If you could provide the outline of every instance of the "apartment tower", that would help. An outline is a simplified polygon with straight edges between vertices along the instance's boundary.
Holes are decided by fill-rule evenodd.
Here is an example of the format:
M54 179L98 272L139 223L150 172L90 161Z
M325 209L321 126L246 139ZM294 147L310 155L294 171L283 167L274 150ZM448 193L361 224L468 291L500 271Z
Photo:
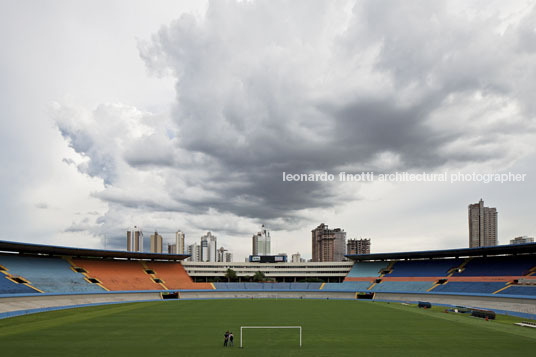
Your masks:
M323 223L312 231L312 261L315 262L343 261L346 248L346 232L340 228L330 229Z
M143 234L141 230L136 226L134 226L134 227L128 230L127 231L127 251L132 252L142 252L143 250Z
M156 230L150 237L150 252L153 253L162 253L163 239L161 235L160 236Z
M494 246L498 244L497 223L497 217L498 213L496 208L484 207L484 201L481 199L478 203L468 205L468 212L469 234L469 247L472 248L477 247Z
M261 226L261 231L253 235L252 240L252 255L271 255L271 241L270 232L266 229L264 225Z
M217 262L217 237L211 234L211 232L207 232L207 234L201 237L201 261L208 262Z
M347 254L370 254L371 240L369 239L351 239L347 241Z

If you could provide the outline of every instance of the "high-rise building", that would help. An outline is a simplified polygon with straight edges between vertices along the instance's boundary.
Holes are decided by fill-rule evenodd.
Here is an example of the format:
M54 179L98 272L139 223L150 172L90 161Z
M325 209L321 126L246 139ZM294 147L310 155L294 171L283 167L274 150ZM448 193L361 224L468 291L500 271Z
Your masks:
M521 237L517 237L511 240L510 239L510 244L519 244L534 243L534 239L533 237L523 236L519 236Z
M177 254L177 251L176 244L168 244L168 254Z
M207 234L201 237L201 261L210 262L217 262L217 238L211 232L207 232Z
M200 261L208 261L208 239L203 236L202 238L201 236L200 251Z
M220 247L217 251L218 254L217 259L218 262L232 262L232 253L228 252L228 250L223 247Z
M209 248L208 252L209 254L208 258L209 257L208 261L211 262L216 262L217 260L217 239L215 236L211 236L209 239Z
M497 216L498 214L496 208L485 207L482 198L478 203L469 205L468 210L469 236L469 248L477 247L494 246L498 244L497 231Z
M225 258L225 252L227 252L227 248L226 250L222 245L217 251L217 262L224 262Z
M345 260L346 248L346 232L345 232L339 228L335 228L334 231L335 240L334 241L334 252L333 261L343 261Z
M175 237L176 253L179 254L184 254L185 248L185 234L181 231L179 229L176 233Z
M188 261L194 262L198 262L201 261L201 248L199 244L195 243L192 244L187 246L187 254L191 255L192 256L188 258Z
M253 235L252 240L252 255L271 255L271 241L270 232L266 229L264 225L261 226L261 231Z
M127 231L127 251L134 252L142 252L143 250L143 235L142 230L135 226L134 227L128 230Z
M347 242L347 254L370 254L371 239L349 239Z
M333 229L329 229L328 226L323 223L312 231L312 262L343 261L346 247L346 232L339 228Z
M162 251L163 239L161 235L160 236L156 230L150 237L150 252L153 253L162 253Z
M291 262L294 263L298 263L303 262L306 260L302 258L301 259L301 255L298 251L297 253L291 255Z

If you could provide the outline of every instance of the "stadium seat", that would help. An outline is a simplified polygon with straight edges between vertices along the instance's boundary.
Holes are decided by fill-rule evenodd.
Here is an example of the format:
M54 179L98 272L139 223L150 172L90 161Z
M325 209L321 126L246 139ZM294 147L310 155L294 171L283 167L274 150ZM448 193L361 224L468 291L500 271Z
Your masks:
M511 295L521 295L532 296L536 296L536 286L513 285L512 285L497 293L502 295L506 294Z
M356 262L352 267L352 268L346 277L379 277L381 271L387 268L390 262Z
M245 290L246 288L245 283L237 282L228 282L224 283L214 283L214 286L217 288L215 289L226 290Z
M12 281L7 278L8 275L0 274L0 294L24 294L39 293L38 291L27 286L23 284L19 284Z
M364 290L372 292L445 293L447 292L458 293L505 294L536 295L536 289L519 286L506 288L508 282L523 277L529 278L536 273L536 257L528 256L523 256L463 258L459 259L438 259L414 260L390 262L356 262L342 284L326 284L323 289L349 291L357 291ZM382 270L389 273L381 275ZM377 283L372 284L376 279Z
M506 282L449 282L445 284L438 286L431 291L435 293L438 292L470 293L474 293L491 294L500 289L506 286Z
M322 283L302 283L298 282L294 283L278 282L273 283L271 282L265 283L253 282L241 283L235 282L225 283L219 282L214 284L215 288L219 290L317 290L321 287Z
M92 284L85 280L83 275L72 270L69 262L61 258L55 257L33 257L14 255L0 255L0 264L7 268L9 274L20 276L29 282L34 287L46 293L94 292L103 292L104 290L96 284Z
M143 267L139 261L110 261L95 259L73 259L74 264L85 269L90 277L98 279L106 288L112 291L145 290L163 290L164 288L159 284L155 283L150 275L146 273Z
M369 288L371 284L370 282L362 281L354 281L346 282L347 281L340 283L326 283L324 286L323 290L342 291L359 291L366 292L368 288Z
M425 260L403 261L396 262L392 268L392 272L386 276L390 277L446 277L450 269L460 266L463 261L462 259L438 259L436 260Z
M168 261L120 260L64 258L41 256L27 256L15 254L0 254L0 294L31 293L78 293L112 291L209 289L232 290L315 290L359 292L455 293L536 296L536 286L508 285L512 280L531 281L536 273L536 258L532 256L504 256L484 258L417 260L390 262L356 262L342 283L332 283L246 282L194 283L180 262ZM24 279L18 283L7 278L11 277ZM83 270L75 272L75 267Z
M524 256L493 257L484 258L480 257L472 259L466 264L464 270L461 272L454 272L453 277L460 276L522 276L528 274L531 268L536 267L536 257L532 256Z
M167 289L213 289L210 283L194 283L180 262L146 262L147 267L155 272L154 276L162 280Z
M307 287L308 290L316 290L320 289L320 288L322 285L322 283L318 282L314 283L306 283L308 284Z
M376 292L425 292L433 286L435 282L425 281L385 281L379 284L375 284L369 291Z

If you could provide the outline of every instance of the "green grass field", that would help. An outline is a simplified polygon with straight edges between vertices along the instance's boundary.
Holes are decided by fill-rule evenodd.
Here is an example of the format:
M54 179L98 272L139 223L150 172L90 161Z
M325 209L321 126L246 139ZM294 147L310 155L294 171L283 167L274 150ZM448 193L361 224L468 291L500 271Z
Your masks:
M442 308L423 310L413 306L365 301L325 300L212 300L149 302L100 306L49 312L0 320L0 356L230 356L458 356L529 356L536 351L536 329L519 327L512 324L522 319L500 315L494 322L463 315L443 312ZM240 325L301 325L303 329L303 347L299 347L297 330L248 330L244 335L244 349L239 348ZM235 347L223 349L223 334L227 329L235 333Z

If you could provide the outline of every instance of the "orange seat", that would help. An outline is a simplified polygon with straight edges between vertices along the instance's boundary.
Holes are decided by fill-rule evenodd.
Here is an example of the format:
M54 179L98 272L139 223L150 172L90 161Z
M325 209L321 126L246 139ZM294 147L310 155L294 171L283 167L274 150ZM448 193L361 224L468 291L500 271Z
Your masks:
M85 269L89 277L98 279L104 287L112 291L148 290L164 290L160 284L155 283L150 275L146 273L140 261L111 261L83 259L72 259L73 263L77 266Z
M155 276L163 281L165 286L169 289L213 289L212 285L208 283L195 283L188 274L182 265L182 264L174 262L146 262L147 267L155 272Z

